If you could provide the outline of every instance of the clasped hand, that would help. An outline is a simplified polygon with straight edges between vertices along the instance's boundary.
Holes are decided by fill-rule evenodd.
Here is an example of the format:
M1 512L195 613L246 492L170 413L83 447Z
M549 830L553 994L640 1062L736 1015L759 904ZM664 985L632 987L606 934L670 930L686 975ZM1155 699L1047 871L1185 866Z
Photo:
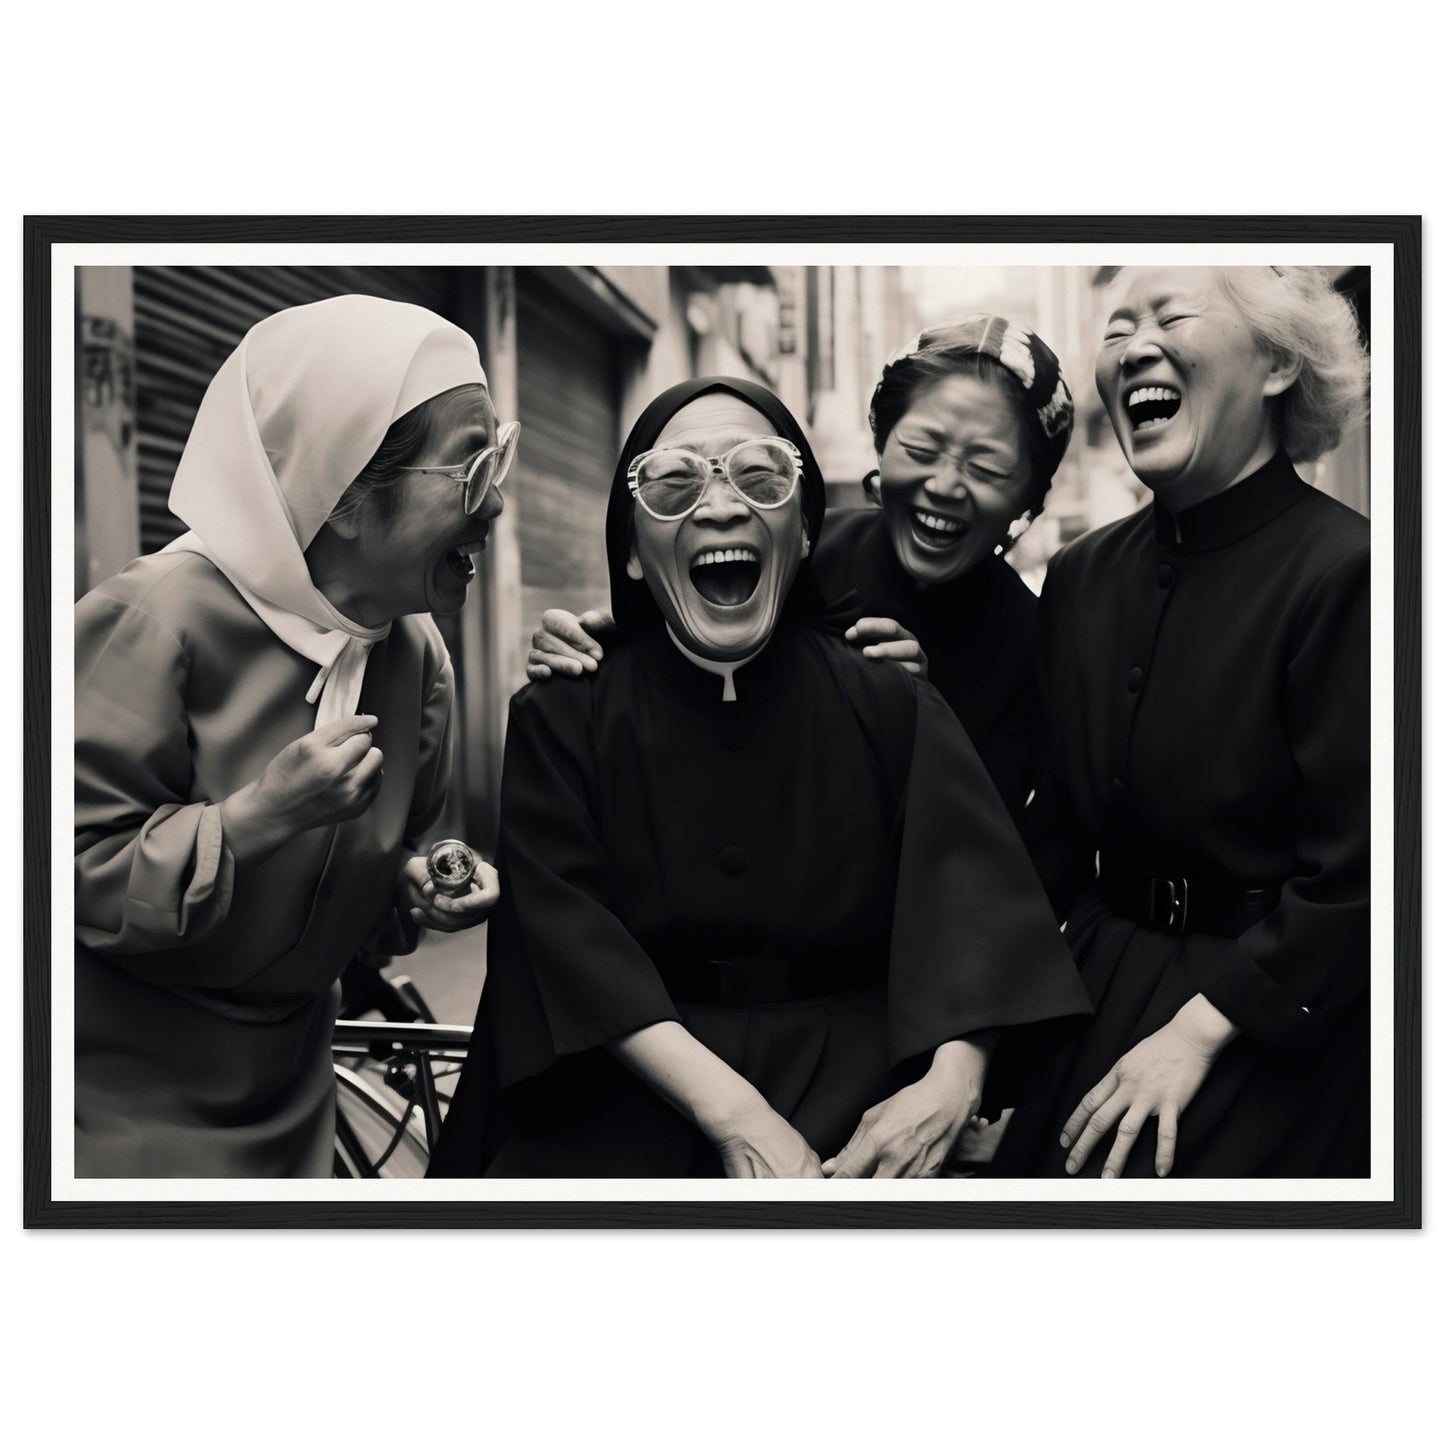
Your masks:
M488 915L501 896L497 870L485 861L478 860L475 874L466 893L454 896L440 892L430 878L425 857L415 854L403 866L398 885L397 907L407 912L419 924L433 930L451 933L474 927Z
M966 1123L977 1112L989 1050L964 1040L941 1045L927 1074L866 1111L845 1148L821 1166L824 1176L832 1178L913 1178L937 1176Z
M928 675L928 659L918 639L898 622L890 618L863 617L846 631L845 639L870 659L894 661L906 670L926 679Z
M800 1133L758 1096L743 1113L720 1131L714 1142L720 1154L725 1178L823 1178L818 1157Z

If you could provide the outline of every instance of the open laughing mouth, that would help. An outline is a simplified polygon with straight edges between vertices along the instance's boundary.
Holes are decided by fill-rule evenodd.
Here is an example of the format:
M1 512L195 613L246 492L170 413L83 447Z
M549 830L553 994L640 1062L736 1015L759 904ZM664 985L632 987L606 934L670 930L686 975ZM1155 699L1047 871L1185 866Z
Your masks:
M463 581L470 581L474 574L473 556L485 549L486 539L485 534L480 538L463 544L450 550L446 555L447 564L455 575Z
M958 543L969 529L965 522L933 512L913 508L910 517L913 534L920 546L935 550L944 550Z
M693 587L707 602L720 607L734 607L745 604L752 596L761 578L761 562L756 548L746 546L721 549L709 549L698 554L690 565L689 574Z
M1125 410L1134 434L1145 434L1160 429L1170 421L1180 409L1182 399L1179 391L1171 386L1155 385L1135 388L1128 394L1125 403Z

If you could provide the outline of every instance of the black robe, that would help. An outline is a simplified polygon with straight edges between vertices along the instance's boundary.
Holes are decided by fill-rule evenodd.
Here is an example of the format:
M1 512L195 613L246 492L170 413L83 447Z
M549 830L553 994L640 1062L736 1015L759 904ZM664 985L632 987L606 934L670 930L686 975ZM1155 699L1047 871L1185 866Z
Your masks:
M1174 518L1158 505L1083 537L1054 558L1044 591L1041 627L1051 759L1024 824L1033 855L1061 913L1097 1014L1086 1037L1058 1066L1048 1094L1015 1115L994 1165L999 1174L1062 1174L1061 1126L1085 1093L1138 1041L1161 1028L1191 996L1200 992L1244 1032L1221 1055L1179 1124L1176 1177L1357 1176L1368 1172L1369 770L1369 527L1360 515L1305 485L1282 453L1243 482ZM1142 871L1238 887L1279 887L1278 906L1236 938L1194 931L1181 938L1138 925L1104 907L1094 876L1096 852ZM1152 1176L1158 1123L1151 1119L1131 1152L1126 1174ZM1097 1144L1084 1171L1097 1175L1109 1150Z
M828 514L813 559L813 578L824 598L836 603L853 593L852 615L891 617L916 636L929 660L929 678L963 724L1005 803L1017 819L1031 790L1042 716L1033 662L1037 628L1037 599L1003 557L988 557L956 580L921 589L896 559L881 509L871 507Z
M880 668L811 625L783 623L762 655L736 672L737 702L722 702L722 681L684 659L657 624L609 648L607 665L574 685L526 687L513 701L505 754L499 856L503 898L489 924L488 976L470 1057L432 1165L432 1175L660 1177L720 1173L719 1157L700 1133L599 1047L649 1023L676 1019L749 1080L824 1158L843 1147L864 1111L919 1073L938 1044L977 1030L1015 1024L1048 1030L1088 1009L1074 968L1013 826L966 736L935 690L896 668ZM664 984L668 961L695 957L739 963L781 959L825 969L846 957L851 976L816 997L756 1008L692 1004Z

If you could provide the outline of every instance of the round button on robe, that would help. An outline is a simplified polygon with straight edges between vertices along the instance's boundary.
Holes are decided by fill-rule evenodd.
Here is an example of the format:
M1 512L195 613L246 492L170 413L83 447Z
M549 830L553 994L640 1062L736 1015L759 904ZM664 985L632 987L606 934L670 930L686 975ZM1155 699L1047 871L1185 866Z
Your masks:
M746 867L746 854L740 846L730 844L723 847L719 852L716 860L719 868L725 873L731 875L740 874Z
M1159 566L1157 577L1159 588L1166 589L1171 586L1175 577L1175 570L1173 565L1169 563L1164 563Z
M1131 668L1127 676L1127 684L1130 694L1136 694L1141 690L1144 674L1138 666Z

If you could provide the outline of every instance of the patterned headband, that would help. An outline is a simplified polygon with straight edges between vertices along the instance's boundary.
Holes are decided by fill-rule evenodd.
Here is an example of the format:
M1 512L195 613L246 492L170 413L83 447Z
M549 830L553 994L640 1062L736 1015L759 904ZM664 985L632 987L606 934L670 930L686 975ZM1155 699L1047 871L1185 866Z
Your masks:
M929 327L889 356L884 367L885 372L922 354L980 354L996 360L1016 378L1025 393L1034 427L1052 476L1067 449L1074 421L1074 403L1055 353L1032 331L1008 318L980 313L946 325Z

